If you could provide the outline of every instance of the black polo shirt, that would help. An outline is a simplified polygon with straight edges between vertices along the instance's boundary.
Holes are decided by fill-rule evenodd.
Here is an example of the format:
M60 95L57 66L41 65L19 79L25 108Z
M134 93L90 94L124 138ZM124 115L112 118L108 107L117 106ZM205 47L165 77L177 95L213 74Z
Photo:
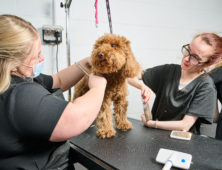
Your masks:
M181 73L181 66L173 64L166 64L168 65L163 65L152 68L146 70L142 77L144 83L152 89L156 95L156 98L153 105L152 112L154 120L181 120L185 114L191 115L199 117L195 125L190 129L195 133L199 133L200 123L212 123L216 107L216 92L213 81L208 75L204 74L201 75L195 79L182 89L178 90Z
M0 165L0 169L13 169L11 170L20 169L25 169L30 170L39 169L43 169L48 162L52 153L63 143L54 143L49 141L50 136L66 106L68 102L56 97L49 92L52 88L53 81L52 76L41 75L32 82L28 82L16 76L12 76L11 85L7 91L0 95Z
M221 104L222 102L222 66L217 68L211 71L209 75L211 76L216 86L217 92L217 97ZM222 140L222 111L221 109L219 116L218 123L217 121L216 137L214 138Z

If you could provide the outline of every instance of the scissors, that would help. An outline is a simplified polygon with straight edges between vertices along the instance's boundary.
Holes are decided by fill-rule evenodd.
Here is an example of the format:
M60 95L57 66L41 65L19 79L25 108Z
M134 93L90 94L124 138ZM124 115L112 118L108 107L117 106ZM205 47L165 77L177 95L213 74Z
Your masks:
M85 68L78 63L77 62L75 63L79 69L89 77L89 73L87 72Z

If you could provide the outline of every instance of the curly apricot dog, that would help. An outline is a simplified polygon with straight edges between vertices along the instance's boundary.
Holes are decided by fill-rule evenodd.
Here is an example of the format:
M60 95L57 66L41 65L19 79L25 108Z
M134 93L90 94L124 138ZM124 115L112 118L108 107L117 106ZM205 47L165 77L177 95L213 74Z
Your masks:
M127 111L128 101L126 100L127 92L127 84L126 79L131 77L135 77L140 71L140 66L136 60L133 54L130 46L130 42L125 37L112 34L106 34L101 37L95 42L91 57L91 67L90 72L92 72L96 75L100 75L104 76L107 80L107 85L106 89L103 103L98 116L96 120L97 126L97 135L101 138L109 138L115 135L115 131L113 127L111 108L110 108L112 101L114 108L114 116L115 120L116 128L123 130L127 130L132 128L132 124L127 119ZM88 80L87 76L83 76L85 77L75 86L75 90L74 99L84 94L88 89Z

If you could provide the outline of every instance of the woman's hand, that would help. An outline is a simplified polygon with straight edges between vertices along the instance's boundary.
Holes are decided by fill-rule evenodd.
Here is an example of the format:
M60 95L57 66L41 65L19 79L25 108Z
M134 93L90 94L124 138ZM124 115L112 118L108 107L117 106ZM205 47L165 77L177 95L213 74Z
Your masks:
M155 128L156 128L156 121L151 120L147 121L146 120L145 116L143 113L141 116L141 119L144 125L148 127Z
M89 57L87 57L77 62L83 67L84 67L87 72L90 72L87 70L90 70L91 66L91 58Z
M107 81L104 77L102 77L95 75L91 73L89 76L89 80L88 84L90 89L94 88L94 87L102 89L106 87Z
M140 82L140 78L139 77L135 77L133 78L128 78L127 81L130 85L137 88L141 90L141 95L144 101L144 104L149 103L151 100L153 95L153 91L141 81Z
M91 57L87 57L86 60L86 61L85 65L87 69L90 69L91 67Z
M141 89L141 95L143 99L143 103L145 104L150 103L151 100L154 93L153 92L150 88L143 83L142 82Z

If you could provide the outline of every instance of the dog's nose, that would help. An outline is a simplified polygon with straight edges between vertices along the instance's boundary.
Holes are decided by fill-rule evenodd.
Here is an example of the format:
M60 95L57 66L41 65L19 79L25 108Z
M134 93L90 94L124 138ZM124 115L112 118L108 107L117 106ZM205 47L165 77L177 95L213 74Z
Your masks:
M104 54L103 53L99 53L98 56L101 60L104 56Z

